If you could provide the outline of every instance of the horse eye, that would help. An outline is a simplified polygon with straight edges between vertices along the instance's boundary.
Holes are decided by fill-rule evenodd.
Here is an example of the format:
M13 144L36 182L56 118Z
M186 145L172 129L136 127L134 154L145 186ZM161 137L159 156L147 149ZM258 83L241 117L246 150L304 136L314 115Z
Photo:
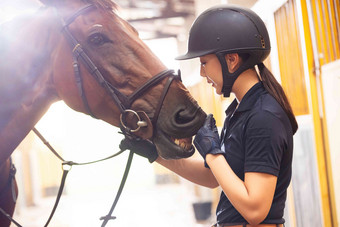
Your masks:
M88 41L92 44L96 45L100 46L98 45L103 45L106 41L105 37L102 34L98 33L94 33L96 34L91 34L88 39Z

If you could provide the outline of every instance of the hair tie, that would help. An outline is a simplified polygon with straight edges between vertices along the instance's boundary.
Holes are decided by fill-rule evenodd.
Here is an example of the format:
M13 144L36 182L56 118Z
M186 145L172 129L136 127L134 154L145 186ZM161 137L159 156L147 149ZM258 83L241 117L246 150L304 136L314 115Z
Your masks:
M258 64L259 70L262 71L265 67L265 66L262 62Z

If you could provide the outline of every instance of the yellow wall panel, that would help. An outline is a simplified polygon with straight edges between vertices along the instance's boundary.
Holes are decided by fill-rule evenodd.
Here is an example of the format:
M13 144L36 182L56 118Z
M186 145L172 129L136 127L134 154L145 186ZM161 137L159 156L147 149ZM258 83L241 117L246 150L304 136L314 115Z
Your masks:
M309 113L307 96L304 72L301 53L301 49L296 22L294 5L292 1L289 1L275 13L275 23L279 57L279 61L281 76L281 82L283 87L292 106L295 115L304 115Z
M332 174L330 166L329 157L327 130L325 123L325 119L322 113L325 111L323 101L322 82L321 84L320 76L315 75L320 69L315 67L317 65L322 66L335 58L339 58L339 42L335 40L339 40L339 21L335 20L335 15L340 11L334 8L336 1L339 5L339 0L316 0L301 0L304 30L308 65L312 105L312 113L314 125L314 132L316 148L321 197L324 226L337 226L336 210L334 204L334 194L332 180ZM316 45L317 53L313 53L313 49L312 36L315 36ZM308 12L307 4L310 4L311 12ZM333 49L333 55L330 53ZM311 20L313 24L310 23Z

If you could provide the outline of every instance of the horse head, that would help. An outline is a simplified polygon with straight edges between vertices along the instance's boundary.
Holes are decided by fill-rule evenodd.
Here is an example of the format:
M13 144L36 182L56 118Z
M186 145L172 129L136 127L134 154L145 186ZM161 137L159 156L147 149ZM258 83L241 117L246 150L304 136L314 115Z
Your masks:
M143 42L139 37L138 33L129 23L118 16L115 4L109 0L44 0L43 2L51 8L51 14L56 15L60 22L59 30L62 34L56 43L56 47L52 53L51 72L56 93L67 105L76 110L103 120L115 126L128 130L128 134L152 140L156 146L160 156L166 159L173 159L189 157L194 151L191 138L202 125L206 115L199 106L179 79L171 73ZM140 126L132 126L141 120L148 125L135 133L129 133ZM152 80L160 74L156 82ZM137 90L142 91L136 95ZM169 82L169 77L174 80ZM143 87L147 83L147 88Z

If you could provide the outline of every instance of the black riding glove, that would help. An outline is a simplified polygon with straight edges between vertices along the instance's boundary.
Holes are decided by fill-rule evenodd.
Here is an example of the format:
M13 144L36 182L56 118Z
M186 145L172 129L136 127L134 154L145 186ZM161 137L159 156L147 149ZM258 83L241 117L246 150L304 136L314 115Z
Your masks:
M209 114L206 119L204 124L199 130L194 140L194 144L197 149L201 155L204 159L205 161L207 153L208 154L223 154L225 153L221 150L219 137L218 132L216 125L215 119L214 119L212 114Z
M148 159L150 163L154 162L158 157L158 152L157 154L156 146L151 142L147 140L137 140L124 138L121 142L119 146L121 150L125 150L127 149L139 155Z

